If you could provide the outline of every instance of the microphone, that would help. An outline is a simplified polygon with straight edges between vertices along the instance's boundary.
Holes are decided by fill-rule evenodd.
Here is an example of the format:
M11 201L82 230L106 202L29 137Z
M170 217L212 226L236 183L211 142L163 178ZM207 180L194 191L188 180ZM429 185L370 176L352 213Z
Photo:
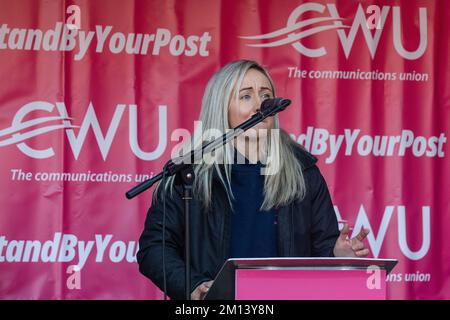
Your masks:
M264 119L266 117L272 116L279 112L284 110L285 108L291 104L291 100L282 98L270 98L272 99L267 99L262 102L261 106L260 111L263 115Z

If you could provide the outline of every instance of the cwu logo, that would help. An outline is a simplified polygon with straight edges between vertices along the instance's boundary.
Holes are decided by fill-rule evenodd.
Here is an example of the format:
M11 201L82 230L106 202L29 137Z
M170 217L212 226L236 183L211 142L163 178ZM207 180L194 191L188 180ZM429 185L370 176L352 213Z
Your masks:
M159 158L163 153L167 145L167 105L159 105L158 110L158 142L156 148L151 151L143 151L139 145L138 136L138 116L137 105L133 104L128 105L122 104L117 105L109 125L105 134L100 126L94 107L90 102L80 126L72 124L73 118L69 117L66 106L63 102L56 102L56 109L58 115L52 115L34 118L29 120L24 119L35 111L44 111L49 113L53 112L55 108L55 104L44 101L33 101L26 104L19 109L14 116L10 127L0 129L0 148L12 145L16 145L21 152L30 157L36 159L46 159L55 156L54 148L50 146L44 149L37 149L26 142L31 138L55 131L64 130L70 147L75 159L79 159L78 158L85 142L89 130L92 130L102 157L105 162L107 158L112 144L117 134L120 123L122 122L123 116L128 109L128 119L129 133L128 140L130 148L135 155L140 159L149 161ZM79 129L77 134L74 129Z
M292 11L288 19L286 27L280 29L269 33L249 36L240 36L241 39L249 40L246 46L265 48L284 46L289 44L301 54L310 57L320 57L326 55L327 51L323 46L318 48L309 48L302 44L300 40L314 35L318 33L330 30L336 30L346 58L348 58L352 49L354 41L359 30L361 30L368 47L372 59L374 59L377 49L386 21L391 10L391 6L383 6L381 11L377 17L377 26L373 36L371 32L371 27L361 4L359 4L356 14L351 25L344 24L345 19L340 16L334 3L325 5L311 2L300 5ZM425 52L427 47L427 9L423 7L419 8L419 34L420 40L416 49L411 51L404 48L402 41L402 28L400 11L400 7L393 5L392 10L393 32L393 44L395 49L400 56L406 59L413 60L420 58ZM317 17L304 20L298 20L305 12L316 12L323 14L327 10L328 16ZM347 34L344 30L349 30Z

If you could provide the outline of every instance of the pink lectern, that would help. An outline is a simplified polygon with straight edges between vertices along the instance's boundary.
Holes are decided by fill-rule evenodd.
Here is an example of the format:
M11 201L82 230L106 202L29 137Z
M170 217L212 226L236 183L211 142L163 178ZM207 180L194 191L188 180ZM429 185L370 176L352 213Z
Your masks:
M396 264L398 260L392 259L340 258L251 258L247 259L230 259L226 261L216 278L204 300L351 300L381 300L386 299L386 276Z

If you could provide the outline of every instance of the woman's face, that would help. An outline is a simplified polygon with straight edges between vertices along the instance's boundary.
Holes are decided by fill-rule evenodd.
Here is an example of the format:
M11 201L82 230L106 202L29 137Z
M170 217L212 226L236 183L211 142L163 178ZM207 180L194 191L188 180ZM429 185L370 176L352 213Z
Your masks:
M236 128L238 125L247 120L260 109L261 103L266 99L273 97L272 87L268 78L261 72L255 69L249 69L245 75L238 93L238 98L236 101L236 92L233 92L230 102L228 112L228 120L231 128ZM269 117L252 128L253 130L246 131L245 135L251 138L256 136L255 130L266 129L272 128L273 124L273 117Z

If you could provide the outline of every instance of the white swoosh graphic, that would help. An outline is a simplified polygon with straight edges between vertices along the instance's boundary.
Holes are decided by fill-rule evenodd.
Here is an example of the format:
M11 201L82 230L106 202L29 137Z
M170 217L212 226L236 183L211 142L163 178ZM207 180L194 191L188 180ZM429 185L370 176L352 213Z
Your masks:
M13 134L10 138L0 141L0 147L1 147L17 143L33 137L39 135L49 132L61 129L70 128L79 128L79 126L68 124L49 125L47 126L28 131L24 133L13 133L34 125L56 120L67 120L72 118L58 117L44 117L35 119L23 122L16 126L7 128L0 131L0 137L9 134Z
M52 117L43 117L35 119L22 122L18 125L1 130L0 131L0 137L6 135L14 133L14 132L22 130L32 126L47 122L58 120L71 120L74 118L67 118L58 116L54 116Z
M305 31L288 35L288 37L277 41L267 43L247 44L247 46L256 47L272 47L279 46L290 43L295 42L310 35L324 31L329 30L341 28L351 28L348 26L343 26L327 25L329 26L324 26L312 28Z
M297 30L309 25L326 21L335 20L345 20L344 18L322 17L320 18L315 18L304 20L295 24L287 26L288 27L284 28L266 34L251 36L240 36L240 38L252 40L268 39L273 38L290 33Z

